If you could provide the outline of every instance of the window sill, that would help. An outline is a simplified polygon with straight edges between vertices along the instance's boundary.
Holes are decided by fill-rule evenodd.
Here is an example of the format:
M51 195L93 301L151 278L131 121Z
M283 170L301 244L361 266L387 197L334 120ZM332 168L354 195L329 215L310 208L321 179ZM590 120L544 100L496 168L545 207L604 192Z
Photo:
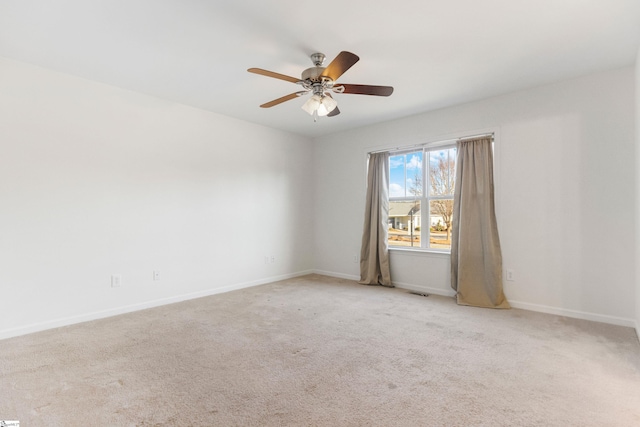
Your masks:
M389 252L401 254L406 255L429 256L450 256L450 251L435 250L431 249L421 248L413 248L413 249L401 247L389 247Z

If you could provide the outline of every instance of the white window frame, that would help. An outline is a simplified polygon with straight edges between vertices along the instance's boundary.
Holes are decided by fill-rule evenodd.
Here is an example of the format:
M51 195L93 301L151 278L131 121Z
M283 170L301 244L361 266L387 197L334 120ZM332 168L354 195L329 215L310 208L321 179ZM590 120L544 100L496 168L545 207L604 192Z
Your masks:
M411 246L393 245L389 241L389 249L445 253L449 254L451 252L450 248L440 248L430 247L431 227L430 216L430 202L433 200L453 200L454 195L448 196L430 196L429 153L446 149L456 148L457 139L444 141L391 151L389 151L390 158L393 156L404 155L418 152L422 152L423 163L422 172L423 191L421 197L388 197L389 202L400 201L420 201L420 246ZM406 167L405 169L405 186L406 184Z

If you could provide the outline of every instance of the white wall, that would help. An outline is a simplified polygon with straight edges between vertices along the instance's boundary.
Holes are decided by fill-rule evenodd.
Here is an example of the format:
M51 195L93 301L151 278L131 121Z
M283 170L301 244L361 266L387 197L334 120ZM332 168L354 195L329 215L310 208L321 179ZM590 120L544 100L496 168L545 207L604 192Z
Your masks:
M0 299L2 303L0 338L306 273L315 266L316 271L352 278L357 277L365 187L366 151L437 140L485 130L496 131L496 179L498 212L505 267L514 269L516 281L504 283L508 298L516 306L627 325L640 324L640 273L635 276L635 222L634 199L640 188L633 179L640 160L634 146L634 117L639 123L640 96L632 90L640 78L638 69L626 68L437 111L310 141L298 136L0 58ZM393 252L391 273L398 285L449 295L449 256ZM110 288L110 275L122 274L122 288ZM161 270L161 281L152 281L152 270ZM264 256L275 255L275 264L265 264Z
M352 261L360 246L364 200L366 151L434 141L486 131L496 131L496 182L497 212L505 268L513 269L515 281L505 283L505 292L513 306L632 326L636 315L634 294L635 266L634 199L636 194L634 149L634 69L629 67L480 101L321 138L314 143L316 199L316 237L315 258L317 271L344 277L358 278L358 264ZM447 295L452 294L449 284L449 259L447 255L392 252L392 278L397 285Z
M0 58L0 297L1 303L0 338L70 323L291 276L312 269L312 208L311 141L298 136ZM110 287L110 275L121 274L123 281L121 288ZM152 281L152 270L160 270L161 281ZM275 255L275 263L265 264L265 256Z

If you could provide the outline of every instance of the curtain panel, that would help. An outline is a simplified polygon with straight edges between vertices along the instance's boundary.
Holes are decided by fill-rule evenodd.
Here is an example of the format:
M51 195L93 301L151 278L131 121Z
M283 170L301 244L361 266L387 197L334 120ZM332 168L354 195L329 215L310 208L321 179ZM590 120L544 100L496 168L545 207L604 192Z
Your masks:
M457 142L457 149L456 182L455 182L451 256L451 286L457 293L457 304L491 308L510 308L503 291L502 276L502 257L495 212L493 176L493 152L491 136Z
M369 285L380 285L392 287L390 272L388 248L388 230L389 156L388 152L370 154L369 160L365 212L364 225L360 258L360 279L359 283Z

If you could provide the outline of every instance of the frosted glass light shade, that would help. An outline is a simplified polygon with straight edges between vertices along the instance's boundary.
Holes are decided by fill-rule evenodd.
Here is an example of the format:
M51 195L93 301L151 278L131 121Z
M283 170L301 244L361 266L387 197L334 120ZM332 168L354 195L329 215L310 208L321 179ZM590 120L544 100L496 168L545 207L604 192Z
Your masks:
M326 116L337 107L337 102L332 98L327 96L313 95L302 107L302 109L312 116L315 112L319 116Z
M325 116L335 109L337 107L337 103L333 98L328 96L324 96L322 99L321 104L318 108L318 114L321 116Z
M318 109L321 103L321 98L317 95L313 95L312 97L308 99L302 107L302 109L308 113L308 114L313 115Z

